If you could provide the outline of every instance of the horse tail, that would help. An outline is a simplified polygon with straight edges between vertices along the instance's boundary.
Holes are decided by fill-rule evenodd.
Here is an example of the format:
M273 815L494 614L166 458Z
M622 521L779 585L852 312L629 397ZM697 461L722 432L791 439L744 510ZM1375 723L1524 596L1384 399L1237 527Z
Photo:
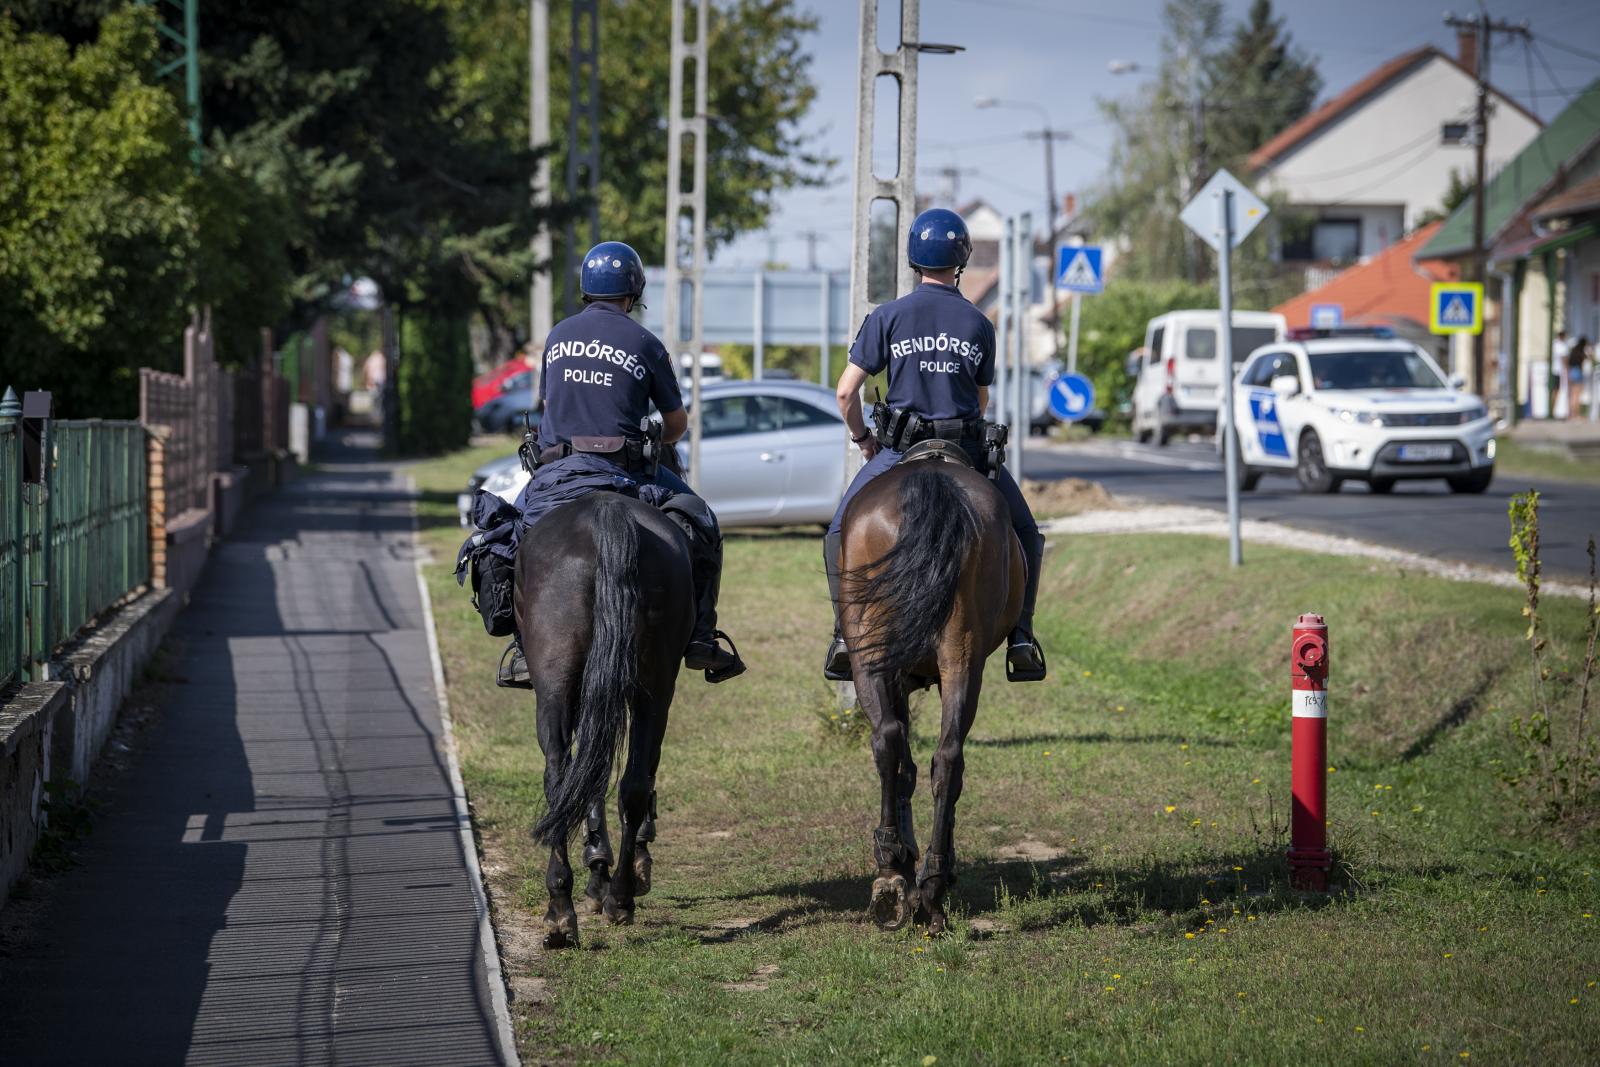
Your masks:
M592 640L583 671L576 721L574 751L555 782L547 788L548 809L532 830L535 840L554 848L581 822L592 799L605 793L621 739L626 732L630 697L636 682L635 627L641 596L638 527L622 499L600 494L593 511L592 531L596 548Z
M842 588L847 599L872 607L873 623L858 637L859 650L873 669L899 674L934 656L938 639L954 608L959 577L979 531L978 514L964 489L934 463L922 463L906 473L900 484L901 515L896 542L885 555L870 564L846 571Z

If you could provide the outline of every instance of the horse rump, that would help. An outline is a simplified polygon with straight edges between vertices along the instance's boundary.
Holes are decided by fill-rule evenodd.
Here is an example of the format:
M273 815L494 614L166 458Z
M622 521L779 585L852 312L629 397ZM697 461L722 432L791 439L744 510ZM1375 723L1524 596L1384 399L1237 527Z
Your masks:
M622 737L626 734L631 695L636 682L637 664L635 633L641 597L639 557L639 529L626 500L605 492L593 496L591 531L595 548L593 631L583 670L574 734L574 751L563 767L557 781L547 784L548 809L533 827L533 838L551 848L564 841L581 821L592 799L604 794Z
M929 462L906 468L899 485L901 515L895 544L877 560L845 570L841 576L842 600L862 606L864 629L854 637L854 647L872 670L896 674L909 671L934 658L942 631L954 608L960 575L979 530L979 517L967 493L940 464Z

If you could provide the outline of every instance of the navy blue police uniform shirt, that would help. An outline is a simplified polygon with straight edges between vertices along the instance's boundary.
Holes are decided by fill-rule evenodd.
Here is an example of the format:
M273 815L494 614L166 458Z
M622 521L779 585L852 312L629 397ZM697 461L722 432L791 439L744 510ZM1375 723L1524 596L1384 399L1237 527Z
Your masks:
M670 357L660 340L614 305L596 302L557 324L548 334L541 370L541 394L546 401L538 438L541 449L585 436L641 436L640 425L652 402L663 415L682 409L683 402Z
M878 374L888 367L888 404L893 408L911 410L929 419L973 418L980 415L978 388L993 383L996 333L990 321L953 286L923 282L909 294L875 308L864 321L852 345L849 360L869 374Z

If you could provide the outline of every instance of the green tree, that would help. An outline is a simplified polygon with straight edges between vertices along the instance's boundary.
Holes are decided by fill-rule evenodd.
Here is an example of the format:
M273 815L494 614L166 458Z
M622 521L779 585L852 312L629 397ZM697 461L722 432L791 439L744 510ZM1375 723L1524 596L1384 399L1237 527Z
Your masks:
M405 314L401 320L397 387L399 410L398 434L400 451L407 454L430 454L465 445L470 431L471 413L470 398L472 367L465 320L429 313L424 309Z
M1420 214L1416 221L1417 229L1447 217L1471 196L1472 187L1455 168L1451 168L1449 175L1449 185L1439 208L1429 209Z
M1323 83L1314 61L1293 45L1282 18L1275 18L1271 0L1254 0L1245 21L1235 28L1228 48L1213 60L1209 78L1211 84L1207 94L1213 105L1206 128L1208 154L1216 163L1242 174L1248 155L1312 109Z
M93 42L74 49L61 37L21 31L11 18L0 15L0 64L6 88L0 94L0 146L7 163L0 171L0 377L13 385L52 388L57 412L68 417L127 417L137 410L137 366L175 366L192 286L200 223L183 124L172 94L150 82L157 40L148 11L121 9L106 18Z
M1294 47L1268 0L1255 0L1244 22L1225 38L1221 0L1167 0L1158 74L1127 98L1100 102L1116 130L1110 168L1088 209L1100 232L1125 238L1130 248L1119 269L1125 276L1142 279L1199 278L1211 275L1210 253L1197 244L1177 217L1189 198L1220 167L1248 179L1245 159L1251 151L1309 111L1321 86L1314 62ZM1240 286L1259 295L1282 290L1266 257L1241 249Z

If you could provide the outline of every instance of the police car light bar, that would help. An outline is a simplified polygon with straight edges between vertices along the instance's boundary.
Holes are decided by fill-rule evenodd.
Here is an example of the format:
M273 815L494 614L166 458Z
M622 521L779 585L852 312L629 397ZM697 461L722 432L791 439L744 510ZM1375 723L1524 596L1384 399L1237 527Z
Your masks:
M1286 339L1295 341L1338 337L1391 339L1396 336L1395 331L1389 326L1374 325L1368 326L1314 327L1307 326L1290 328L1286 333Z

